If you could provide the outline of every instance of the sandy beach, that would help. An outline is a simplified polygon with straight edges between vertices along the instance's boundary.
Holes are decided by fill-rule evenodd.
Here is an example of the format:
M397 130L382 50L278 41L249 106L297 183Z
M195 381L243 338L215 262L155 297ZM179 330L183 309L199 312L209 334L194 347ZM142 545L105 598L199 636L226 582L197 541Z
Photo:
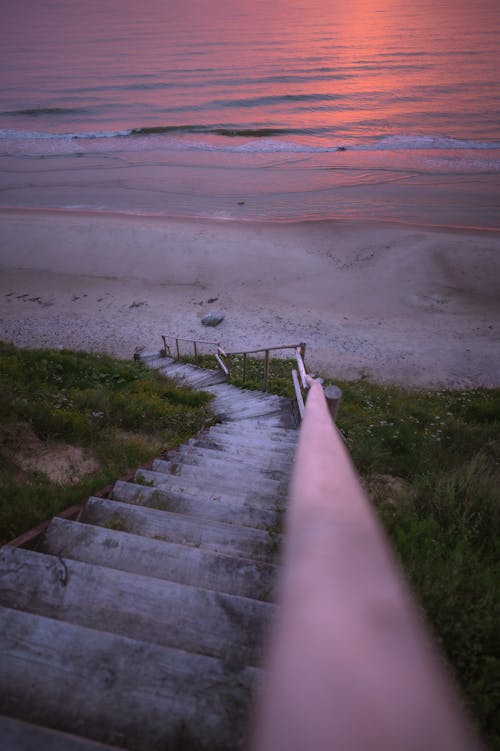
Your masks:
M230 351L306 341L310 369L338 379L365 376L372 380L429 388L500 386L500 233L420 228L398 224L342 221L280 223L186 220L71 211L0 210L0 338L25 347L64 347L107 352L122 357L132 357L135 348L160 349L162 334L218 340ZM214 330L201 325L202 315L212 310L223 312L225 320Z

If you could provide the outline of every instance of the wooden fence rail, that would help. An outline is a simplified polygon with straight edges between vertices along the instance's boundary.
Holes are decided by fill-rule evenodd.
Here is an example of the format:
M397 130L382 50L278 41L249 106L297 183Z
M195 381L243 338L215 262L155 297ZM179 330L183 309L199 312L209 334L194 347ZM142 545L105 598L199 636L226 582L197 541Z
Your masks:
M277 345L271 347L240 351L228 352L224 351L219 341L212 341L193 339L169 335L162 335L163 347L163 353L175 359L181 358L181 343L186 343L192 346L193 353L196 361L199 361L200 353L199 349L201 345L210 349L209 354L214 356L220 368L230 377L233 367L232 358L241 357L243 361L242 366L242 382L245 386L247 375L247 359L249 355L258 355L263 354L263 389L266 393L269 389L270 367L270 353L278 351L291 350L299 354L303 362L305 355L306 343ZM175 354L171 351L175 346Z
M286 522L286 534L281 583L278 593L278 610L268 648L264 683L256 715L253 751L450 751L473 751L480 746L464 714L455 690L409 592L387 542L361 486L342 439L332 419L322 386L311 377L295 462Z

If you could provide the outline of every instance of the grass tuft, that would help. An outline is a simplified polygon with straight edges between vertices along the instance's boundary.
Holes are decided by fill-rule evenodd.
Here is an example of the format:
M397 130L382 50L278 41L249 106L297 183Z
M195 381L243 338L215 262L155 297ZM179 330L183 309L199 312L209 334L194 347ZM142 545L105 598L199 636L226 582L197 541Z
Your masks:
M179 387L136 362L115 360L105 355L69 351L21 350L0 342L0 542L5 542L114 481L118 477L194 434L211 421L209 394ZM53 454L60 448L71 446L82 448L98 468L76 481L68 476L68 482L54 482L39 468L31 469L28 461L31 454L42 455L49 445Z

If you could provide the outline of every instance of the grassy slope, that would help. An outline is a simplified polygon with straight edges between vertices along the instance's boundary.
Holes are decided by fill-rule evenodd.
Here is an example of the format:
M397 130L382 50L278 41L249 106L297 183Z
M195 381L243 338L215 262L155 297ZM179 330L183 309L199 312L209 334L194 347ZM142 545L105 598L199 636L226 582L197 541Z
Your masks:
M134 362L117 361L105 356L71 352L17 350L8 345L0 344L0 543L8 540L94 492L141 463L148 461L167 447L174 445L198 431L210 418L208 395L174 387L155 373ZM98 462L99 468L79 481L63 485L53 482L42 472L31 471L17 459L23 454L30 439L40 440L53 446L68 444L81 447Z

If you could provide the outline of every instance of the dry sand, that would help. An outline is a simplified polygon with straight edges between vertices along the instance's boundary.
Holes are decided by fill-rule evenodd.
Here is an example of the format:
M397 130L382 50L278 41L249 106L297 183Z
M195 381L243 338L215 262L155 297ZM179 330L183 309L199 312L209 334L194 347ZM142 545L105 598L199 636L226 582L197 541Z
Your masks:
M21 346L66 347L108 352L123 357L131 357L136 346L158 351L162 334L219 340L228 351L303 341L307 342L309 368L337 378L366 376L372 380L424 387L500 386L500 233L425 229L400 225L338 221L277 224L172 219L61 211L4 211L0 211L0 338ZM201 317L212 309L225 313L225 320L214 330L202 326Z

